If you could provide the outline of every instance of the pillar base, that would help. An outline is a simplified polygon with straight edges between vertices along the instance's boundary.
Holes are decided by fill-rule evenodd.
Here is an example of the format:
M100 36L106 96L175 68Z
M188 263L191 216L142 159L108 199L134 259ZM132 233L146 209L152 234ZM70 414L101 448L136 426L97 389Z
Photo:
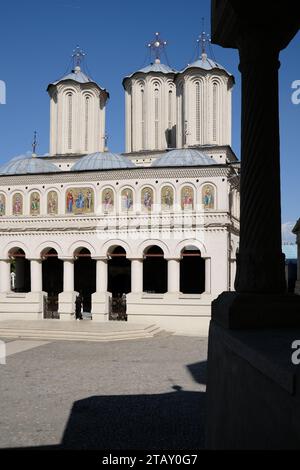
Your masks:
M74 291L70 292L63 292L59 294L59 310L58 312L61 320L72 320L74 319L75 309L75 303L76 297L78 293Z
M255 329L262 328L279 328L300 327L300 297L294 294L259 294L228 292L223 292L217 299L212 302L212 320L223 327L230 329L240 329L251 328Z
M108 321L109 317L109 313L110 303L111 293L107 292L101 293L97 293L97 292L93 294L92 295L92 320L97 322L101 322Z
M295 288L294 292L296 293L294 294L300 295L300 281L296 281Z

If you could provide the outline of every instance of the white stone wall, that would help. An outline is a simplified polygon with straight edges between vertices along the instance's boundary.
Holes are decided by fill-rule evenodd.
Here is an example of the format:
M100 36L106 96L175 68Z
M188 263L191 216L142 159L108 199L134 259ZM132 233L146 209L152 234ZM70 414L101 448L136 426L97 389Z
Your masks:
M41 318L42 302L39 293L15 294L23 299L18 302L13 301L14 294L8 292L7 270L9 255L16 248L23 249L27 258L32 261L32 281L35 287L41 285L41 279L34 279L42 274L38 263L46 249L53 248L57 251L58 257L64 260L64 268L70 270L76 251L83 246L89 250L92 258L99 260L99 275L104 275L105 265L101 265L107 258L109 250L114 246L123 246L128 259L142 261L145 249L154 245L161 246L166 260L180 260L182 250L187 246L192 245L198 248L206 263L206 288L203 294L191 295L174 292L175 278L170 285L171 291L163 294L150 295L141 291L141 279L135 279L135 285L127 300L129 321L147 323L152 322L173 331L195 334L206 334L209 322L211 301L220 293L231 288L230 270L234 269L228 257L230 235L234 252L239 230L238 219L230 215L228 192L230 171L226 166L218 168L150 168L101 172L64 173L53 175L33 175L0 177L1 193L6 196L7 213L0 220L0 318ZM95 212L91 214L74 215L66 213L65 195L69 187L91 187L95 193ZM121 211L118 204L112 213L103 213L102 192L105 188L112 188L116 202L120 199L121 190L131 188L134 194L134 210L128 214ZM108 293L100 291L93 294L93 319L107 319ZM175 192L174 209L168 213L161 210L160 200L161 190L166 185L173 187ZM194 189L195 204L194 210L182 213L180 201L181 189L187 185ZM61 318L70 319L74 303L74 292L65 290L60 296ZM141 212L140 198L143 187L152 187L154 192L154 205L151 213ZM215 206L213 210L204 210L202 202L202 186L210 183L215 189ZM59 214L55 216L47 215L47 193L54 190L59 193ZM20 192L24 198L24 215L13 216L11 206L14 192ZM30 216L30 195L33 191L38 192L41 198L41 215ZM100 279L96 283L102 289L104 280ZM35 306L33 312L30 308L30 303Z
M105 105L107 98L107 93L99 88L95 83L86 83L82 84L71 80L61 82L56 85L51 85L49 89L50 101L50 155L78 154L86 154L104 150L105 144Z

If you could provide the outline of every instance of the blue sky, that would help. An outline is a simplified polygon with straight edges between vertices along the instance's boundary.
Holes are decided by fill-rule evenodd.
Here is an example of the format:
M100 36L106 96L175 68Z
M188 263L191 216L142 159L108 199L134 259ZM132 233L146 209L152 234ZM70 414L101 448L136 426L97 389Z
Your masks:
M1 52L0 79L5 81L7 88L6 105L0 105L0 164L11 157L30 150L34 130L38 131L38 152L42 154L48 152L49 138L49 100L46 91L47 85L65 74L73 48L78 44L87 52L87 66L93 78L103 87L107 88L111 96L107 109L107 131L109 135L109 149L119 152L124 150L124 95L121 82L124 76L147 64L148 55L146 45L153 38L155 31L161 32L162 37L168 41L167 56L170 66L180 69L194 58L196 40L202 29L201 17L205 17L205 29L210 32L210 0L165 0L153 3L134 0L105 2L101 0L52 0L48 2L37 0L13 1L1 3ZM300 36L299 32L287 49L281 53L280 87L281 151L282 185L282 219L288 237L290 227L300 216L299 151L300 121L300 105L293 105L291 99L293 80L300 80ZM215 59L235 75L236 83L233 94L233 134L232 147L239 157L240 151L240 75L238 71L238 52L213 45Z

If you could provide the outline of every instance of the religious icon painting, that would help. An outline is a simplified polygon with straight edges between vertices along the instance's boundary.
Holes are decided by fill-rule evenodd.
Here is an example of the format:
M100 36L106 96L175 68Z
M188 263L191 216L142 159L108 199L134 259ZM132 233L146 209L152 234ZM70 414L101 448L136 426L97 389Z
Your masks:
M174 191L172 187L170 186L165 186L162 188L161 195L161 209L164 211L170 211L173 209L174 199Z
M30 215L40 215L40 194L37 192L32 192L30 196Z
M132 211L133 209L133 192L131 189L127 188L125 189L123 189L121 193L121 210L125 212Z
M147 187L145 188L143 188L141 194L141 203L142 211L146 212L150 212L152 210L153 202L153 191L151 188Z
M208 184L207 184L203 186L202 191L202 203L205 211L206 210L214 209L214 200L215 202L214 188L212 185Z
M181 191L181 206L183 211L193 210L194 206L194 192L192 187L188 186L184 186Z
M13 196L12 205L12 209L13 215L22 215L23 213L23 197L21 193L15 193Z
M1 216L5 215L6 209L6 198L4 194L0 194L0 216Z
M69 188L66 192L66 212L69 214L79 215L80 214L88 214L94 212L94 191L90 188L83 187L85 188Z
M112 212L114 208L114 194L112 189L110 188L104 188L102 192L102 208L104 213Z
M57 215L58 213L58 193L55 191L50 191L47 196L47 214L50 215Z

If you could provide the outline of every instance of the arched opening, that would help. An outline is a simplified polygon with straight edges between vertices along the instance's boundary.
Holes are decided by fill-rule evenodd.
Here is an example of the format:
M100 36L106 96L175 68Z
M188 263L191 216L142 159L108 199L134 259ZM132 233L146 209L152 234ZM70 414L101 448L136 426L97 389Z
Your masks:
M143 274L143 291L150 293L163 293L167 292L167 262L164 258L164 253L162 249L158 246L151 246L144 251Z
M82 307L83 313L91 313L91 299L92 293L96 292L96 261L92 259L90 251L86 248L78 248L74 254L75 258L74 267L74 288L79 294L81 298L82 303Z
M58 311L58 297L59 293L63 291L63 260L58 259L58 255L56 250L52 248L46 248L42 253L42 290L47 293L47 307L45 313L45 318L59 318Z
M30 261L26 257L25 252L20 248L14 248L9 251L9 256L11 259L11 286L13 291L16 292L26 293L31 291L31 284Z
M108 253L108 291L112 293L112 302L110 315L110 319L117 320L126 320L126 294L131 291L131 262L126 257L126 252L124 248L120 246L115 246L110 249Z
M191 245L184 248L181 253L180 268L180 292L188 294L199 294L205 291L205 260L201 257L201 253L199 249Z

